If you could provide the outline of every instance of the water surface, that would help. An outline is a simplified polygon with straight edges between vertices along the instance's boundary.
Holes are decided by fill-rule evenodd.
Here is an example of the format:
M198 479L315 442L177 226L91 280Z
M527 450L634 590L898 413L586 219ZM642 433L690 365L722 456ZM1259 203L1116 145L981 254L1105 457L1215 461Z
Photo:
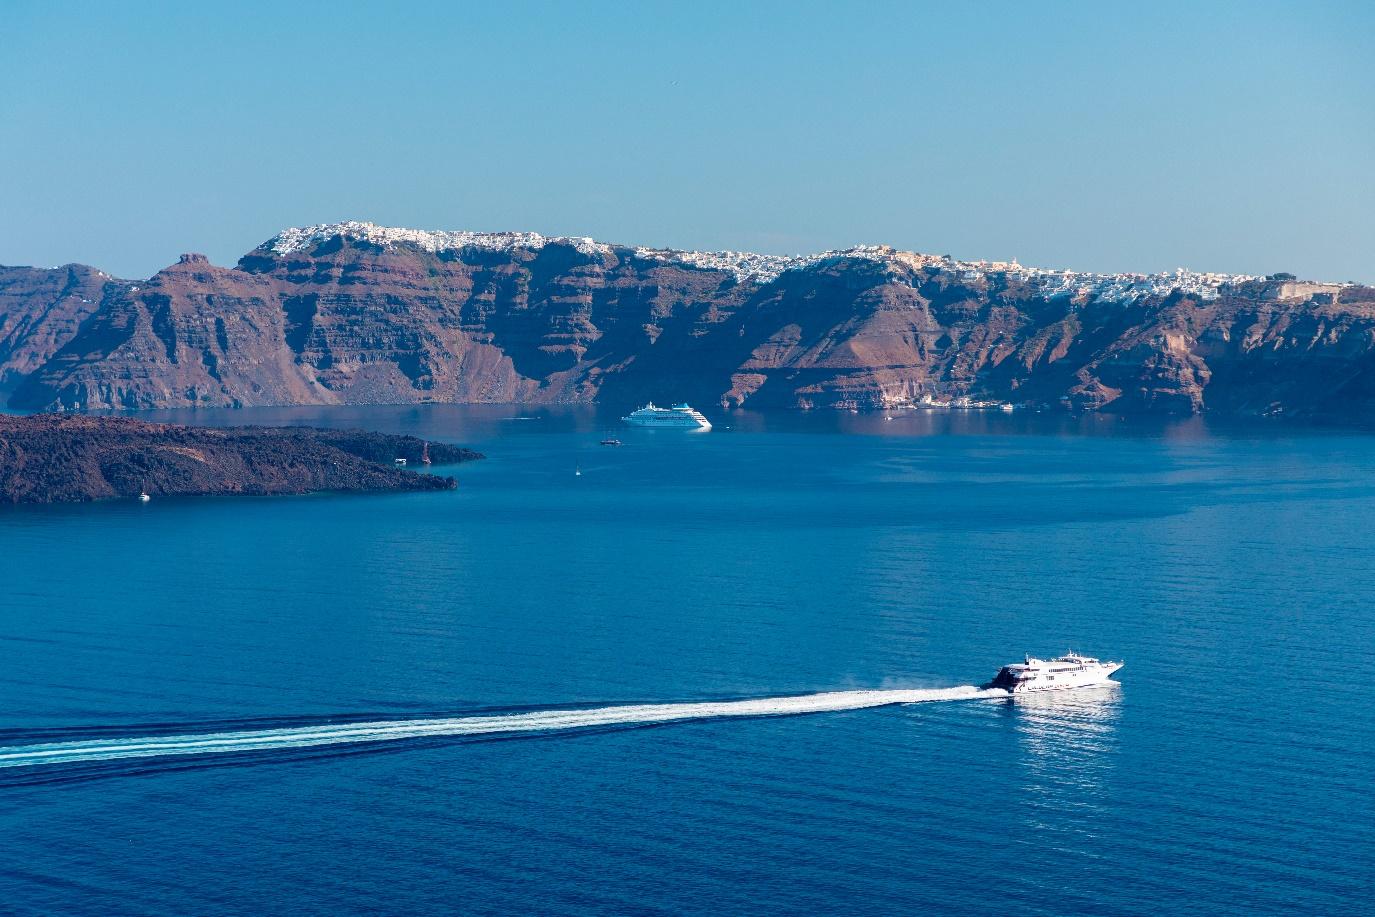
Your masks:
M798 715L617 723L516 735L430 735L385 742L0 768L0 896L15 913L397 912L438 907L472 913L1140 913L1333 912L1368 905L1375 844L1368 763L1375 733L1362 693L1375 676L1369 596L1375 579L1375 437L1003 415L724 416L710 435L624 429L590 411L382 407L199 413L174 419L369 426L473 445L490 458L458 467L455 493L166 500L0 511L0 744L14 746L423 721L867 690L933 691L978 683L1023 653L1077 650L1127 659L1120 688L1032 702L969 698ZM624 447L597 445L613 429Z

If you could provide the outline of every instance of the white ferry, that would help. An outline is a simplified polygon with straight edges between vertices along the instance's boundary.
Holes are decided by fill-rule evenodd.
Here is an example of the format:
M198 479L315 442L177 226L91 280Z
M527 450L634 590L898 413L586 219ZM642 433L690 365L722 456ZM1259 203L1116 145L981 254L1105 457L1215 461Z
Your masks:
M1096 658L1084 656L1071 651L1054 660L1044 660L1027 655L1023 663L1004 666L984 688L1003 688L1010 694L1019 694L1069 689L1101 685L1110 681L1109 677L1125 664L1121 661L1101 661Z
M668 408L657 407L652 402L622 418L625 422L646 427L688 429L709 431L712 425L703 415L685 403L681 403Z

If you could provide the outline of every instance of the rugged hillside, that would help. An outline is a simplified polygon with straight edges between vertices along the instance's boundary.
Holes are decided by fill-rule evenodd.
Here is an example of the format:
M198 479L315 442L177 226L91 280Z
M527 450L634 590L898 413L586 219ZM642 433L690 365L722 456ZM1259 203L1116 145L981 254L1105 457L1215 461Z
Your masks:
M48 270L29 268L0 268L0 401L6 398L15 385L43 365L75 336L82 323L100 307L110 277L94 269L79 264Z
M428 490L454 488L454 479L394 467L393 460L399 457L419 463L427 445L416 438L364 432L294 428L247 427L219 429L148 423L127 418L68 415L0 416L0 503L67 502L138 496L141 490L153 495L208 495L305 493L315 491ZM428 445L429 458L442 465L483 457L477 452L437 443Z
M87 269L0 269L0 328L25 328L0 340L0 385L8 378L13 408L139 409L183 406L408 402L632 402L685 398L705 408L887 407L964 397L1092 410L1375 417L1375 289L1184 272L1165 275L1098 275L959 261L871 246L793 259L745 254L662 251L519 233L435 233L349 223L285 231L226 270L191 254L146 282L113 281Z

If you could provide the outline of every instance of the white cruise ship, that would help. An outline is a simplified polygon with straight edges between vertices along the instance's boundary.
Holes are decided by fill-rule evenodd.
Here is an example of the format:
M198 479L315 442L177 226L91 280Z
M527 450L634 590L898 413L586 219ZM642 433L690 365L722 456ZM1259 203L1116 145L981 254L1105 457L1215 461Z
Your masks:
M646 427L688 429L709 431L712 425L702 414L683 402L668 408L657 407L652 402L622 418L625 422Z
M1027 655L1023 663L1004 666L984 688L1003 688L1010 694L1019 694L1069 689L1101 685L1110 681L1110 676L1125 664L1121 661L1103 661L1071 652L1056 659L1044 660Z

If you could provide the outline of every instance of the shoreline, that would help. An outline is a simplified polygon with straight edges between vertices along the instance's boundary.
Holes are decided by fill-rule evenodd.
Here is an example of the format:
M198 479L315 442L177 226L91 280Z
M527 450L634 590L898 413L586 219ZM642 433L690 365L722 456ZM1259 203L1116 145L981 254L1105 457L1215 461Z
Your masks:
M451 466L485 457L466 448L405 435L308 427L239 426L219 427L150 422L133 418L64 414L5 415L0 415L0 504L76 503L164 496L268 496L289 494L449 490L457 486L456 477L418 472L427 456L435 465Z

